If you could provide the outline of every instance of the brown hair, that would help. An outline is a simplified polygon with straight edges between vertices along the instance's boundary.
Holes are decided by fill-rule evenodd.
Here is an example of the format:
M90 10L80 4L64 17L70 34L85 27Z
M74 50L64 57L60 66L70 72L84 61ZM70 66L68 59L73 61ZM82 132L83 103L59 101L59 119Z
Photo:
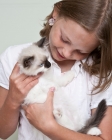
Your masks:
M94 90L98 89L98 92L100 92L106 89L111 84L112 80L112 35L112 0L62 0L62 1L55 3L54 6L58 12L59 16L60 16L71 19L78 23L79 24L88 31L90 32L95 31L100 43L100 46L95 49L90 55L87 59L87 60L83 65L85 70L89 72L90 75L99 75L99 81L97 85L97 86L94 87ZM40 35L43 36L49 37L50 30L51 28L48 23L48 20L53 17L52 16L53 10L52 12L46 19L47 22L44 24L44 28L40 31ZM88 58L91 56L93 60L93 64L91 65L88 64Z

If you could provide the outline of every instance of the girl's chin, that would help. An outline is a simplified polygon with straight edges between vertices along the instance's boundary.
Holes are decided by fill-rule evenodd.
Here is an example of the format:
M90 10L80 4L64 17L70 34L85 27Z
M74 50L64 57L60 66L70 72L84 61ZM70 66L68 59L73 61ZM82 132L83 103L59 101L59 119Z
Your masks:
M60 59L56 57L52 57L54 61L59 62L64 60L60 60Z

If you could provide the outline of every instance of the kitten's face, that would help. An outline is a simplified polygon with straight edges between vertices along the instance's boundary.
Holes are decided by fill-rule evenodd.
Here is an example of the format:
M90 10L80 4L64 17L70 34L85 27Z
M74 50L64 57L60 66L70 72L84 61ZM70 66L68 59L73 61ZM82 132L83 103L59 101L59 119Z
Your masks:
M19 57L19 60L18 60L20 67L21 72L27 75L36 75L41 72L43 73L44 72L48 70L49 67L50 69L51 64L48 60L48 58L49 56L47 51L46 48L37 46L37 44L34 44L32 45L27 48L23 49Z

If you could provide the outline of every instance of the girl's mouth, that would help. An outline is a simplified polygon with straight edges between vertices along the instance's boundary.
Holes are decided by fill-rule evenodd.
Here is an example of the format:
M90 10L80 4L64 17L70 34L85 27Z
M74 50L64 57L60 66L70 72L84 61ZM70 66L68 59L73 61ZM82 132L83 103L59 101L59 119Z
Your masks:
M59 56L60 57L64 59L66 58L63 56L57 51L57 52Z

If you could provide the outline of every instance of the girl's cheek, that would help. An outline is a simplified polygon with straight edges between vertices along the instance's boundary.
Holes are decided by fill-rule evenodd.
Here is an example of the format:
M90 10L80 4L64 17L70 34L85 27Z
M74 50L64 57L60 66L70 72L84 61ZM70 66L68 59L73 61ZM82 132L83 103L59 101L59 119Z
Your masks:
M88 55L84 55L76 54L76 57L74 53L74 60L75 60L79 61L84 59L87 58Z

